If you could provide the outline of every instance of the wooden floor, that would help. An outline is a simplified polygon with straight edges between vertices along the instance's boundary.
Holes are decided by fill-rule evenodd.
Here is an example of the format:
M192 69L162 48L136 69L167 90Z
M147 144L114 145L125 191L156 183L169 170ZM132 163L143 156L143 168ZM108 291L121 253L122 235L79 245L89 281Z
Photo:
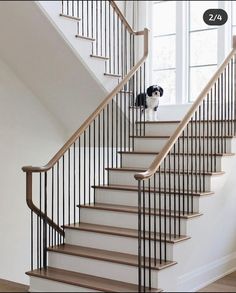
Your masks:
M233 273L221 279L201 290L198 292L236 292L236 272ZM28 292L28 287L20 284L14 283L0 279L0 292Z
M28 286L23 285L15 283L0 279L0 292L28 292Z
M233 273L219 280L214 283L199 291L200 292L236 292L236 272Z

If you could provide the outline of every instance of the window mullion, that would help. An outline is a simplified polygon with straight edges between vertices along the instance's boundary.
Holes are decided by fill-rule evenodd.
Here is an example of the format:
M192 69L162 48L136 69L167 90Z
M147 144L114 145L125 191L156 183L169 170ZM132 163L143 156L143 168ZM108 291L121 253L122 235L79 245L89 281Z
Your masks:
M188 59L187 38L188 32L187 1L177 1L176 10L176 104L182 104L186 103L188 99L187 89L188 77Z

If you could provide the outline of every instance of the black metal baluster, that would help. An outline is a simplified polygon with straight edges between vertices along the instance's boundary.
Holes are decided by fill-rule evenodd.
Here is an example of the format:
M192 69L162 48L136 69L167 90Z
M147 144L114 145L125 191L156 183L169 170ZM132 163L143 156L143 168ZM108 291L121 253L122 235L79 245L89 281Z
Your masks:
M110 108L108 103L107 108L107 147L106 145L107 149L107 166L109 169L110 165L110 127L109 129L110 121L110 114L109 116ZM107 183L109 186L109 176L107 176L107 181L108 179ZM113 132L113 127L112 130Z
M120 146L119 151L123 151L123 126L122 119L123 121L122 117L124 114L122 110L123 107L122 94L119 94L120 98L120 106L119 110L120 114L120 132L119 130L120 136ZM122 167L122 163L121 156L120 157L120 167Z
M139 292L141 292L142 280L141 281L142 275L142 202L142 195L141 186L141 182L142 181L138 180L138 280Z
M198 134L199 143L199 154L201 157L202 153L202 146L201 131L201 122L202 124L201 117L201 111L202 109L200 104L199 109L199 123L198 121L199 128L198 126L199 130L199 136ZM199 160L199 180L198 180L199 182L200 192L202 192L202 187L201 172L202 171L201 160ZM203 146L205 144L204 140L203 142Z
M60 211L59 213L60 209L60 194L59 181L60 183L59 178L60 178L59 173L60 161L58 161L57 164L57 225L60 226ZM59 233L57 233L57 242L59 245L59 239L60 241L59 237L60 239Z
M74 195L74 203L73 207L74 215L74 225L76 222L76 146L74 142L73 147L73 160L74 158L73 163L73 179L74 189L73 187Z
M102 165L103 173L103 186L105 183L105 111L104 108L102 114L103 122L102 137L103 138L102 140L103 148L102 146L103 154L103 161Z
M84 175L83 173L84 179L84 183L83 181L84 189L83 187L84 195L84 199L83 204L86 205L87 190L86 187L87 177L86 168L87 170L86 166L87 168L86 160L87 162L86 158L87 160L86 155L87 155L86 148L86 129L84 132L84 152L83 156L84 154L83 167L84 167L83 169Z
M187 141L187 145L186 162L186 172L183 169L183 174L184 178L186 173L187 178L187 214L189 214L190 210L190 189L189 182L191 178L188 178L192 175L189 174L189 122L186 127L187 129L186 128ZM186 154L183 154L183 158L185 155Z
M101 152L100 154L101 150L100 137L101 124L100 117L100 113L98 116L98 167L97 165L98 169L98 184L100 187L101 183Z
M205 105L205 100L203 100L203 116L202 129L203 133L202 137L203 143L203 157L204 159L205 157L205 142L206 142L208 146L208 138L206 141L205 136L205 110L206 112ZM200 178L202 173L203 180L203 191L205 191L205 171L206 173L205 166L205 161L203 158L202 166L203 164L203 172L201 172L201 169L200 172L199 177L200 175Z
M148 217L149 221L148 226L149 231L148 236L149 246L148 251L149 249L149 261L148 259L149 266L149 270L148 274L149 278L149 289L151 289L151 256L152 252L151 247L151 228L152 230L151 223L151 189L150 184L151 186L150 179L148 179Z
M54 222L54 167L52 167L52 184L51 189L52 187L51 191L52 197L52 204L51 208L53 209L51 209L52 217L52 222ZM51 237L52 243L49 244L52 246L54 246L54 242L53 227L51 227Z
M164 175L163 173L164 177L164 257L165 263L167 260L167 194L166 183L167 185L166 180L166 157L164 160ZM162 237L161 234L160 237Z
M115 127L116 131L115 130L116 134L116 148L115 152L116 156L116 169L118 166L118 157L117 153L118 149L118 128L119 122L118 118L119 120L118 111L118 96L117 94L115 99L116 107L116 129Z
M112 110L111 125L112 123L111 127L112 131L111 132L111 144L112 152L111 161L112 159L111 165L113 169L114 165L114 130L113 132L114 128L114 99L112 99ZM118 155L116 154L115 154L116 156Z
M227 134L226 130L227 124L227 110L226 105L227 107L227 102L226 85L226 69L225 67L223 75L224 83L224 94L223 98L224 112L223 118L222 125L224 128L224 153L226 153L226 146Z
M40 234L39 232L40 237L39 242L40 240L40 268L42 268L42 217L40 213ZM43 173L38 174L40 175L40 196L39 201L40 211L42 211L42 176L41 174Z
M190 122L191 124L191 212L192 214L194 209L193 206L193 198L194 182L194 171L193 173L194 167L194 155L193 140L194 136L193 123L193 117L192 117ZM201 160L201 157L200 158ZM195 188L196 190L196 187Z
M172 186L171 181L172 173L173 171L173 176L175 176L175 170L172 171L171 168L170 154L167 154L169 155L165 158L168 159L168 163L169 175L169 188L168 186L169 192L169 236L171 240L172 236L172 218L171 220L172 214L171 215L172 211L171 206L172 205L172 201L171 199L172 195L170 194L170 190L172 190Z
M62 203L63 201L62 206L63 206L62 209L63 216L62 214L63 224L63 231L65 228L65 158L63 154L62 161L62 172L63 176L62 181L62 197L63 195Z
M178 165L177 163L178 169L178 194L179 198L178 203L179 210L178 215L178 227L179 237L181 234L181 186L180 181L181 183L180 170L180 156L181 152L180 145L180 140L181 140L179 137L177 141L178 145L178 149L177 147L178 151L177 153L178 157L177 159ZM184 191L182 191L182 197L184 197Z
M88 145L89 143L88 150L88 167L89 165L88 174L88 185L89 201L89 206L91 203L91 125L89 125L88 136Z
M79 183L78 181L79 197L78 199L79 203L79 223L80 221L80 208L82 200L82 196L81 192L82 188L81 179L81 172L82 174L81 169L81 139L79 136L78 143L78 150L79 154L78 171L78 175L79 179L78 177Z
M142 264L143 262L143 284L144 288L143 289L145 293L146 281L146 223L145 219L146 215L146 204L145 202L146 198L145 187L145 183L143 180L143 259Z
M182 185L183 195L182 199L183 211L183 215L185 215L185 197L187 194L185 191L184 169L185 169L185 158L183 154L182 164L182 173L181 171L182 177ZM183 130L182 135L182 142L183 153L184 155L185 153L185 138L184 136L185 134Z
M177 217L176 210L176 144L174 144L173 151L174 171L174 237L175 239L177 234L176 219L176 215ZM169 196L171 197L171 193ZM171 206L170 209L171 211Z
M157 196L156 191L156 172L154 175L154 183L153 196L153 200L154 216L154 263L155 267L157 263L157 246L156 248L157 242L157 214L156 197ZM161 211L159 208L159 212L161 215Z
M32 209L31 212L31 272L34 268L34 215Z
M43 222L43 267L46 268L47 266L47 245L48 241L47 234L47 219L46 221L47 213L47 205L48 201L47 194L47 172L45 172L44 175L44 212L45 216Z
M68 223L70 226L70 218L71 202L71 162L70 147L68 150Z
M162 217L159 217L159 246L160 262L161 265L162 263L163 258L162 251L162 244L163 246L162 237ZM158 173L158 178L159 194L159 211L161 211L162 210L161 199L162 194L161 189L161 170L159 166Z

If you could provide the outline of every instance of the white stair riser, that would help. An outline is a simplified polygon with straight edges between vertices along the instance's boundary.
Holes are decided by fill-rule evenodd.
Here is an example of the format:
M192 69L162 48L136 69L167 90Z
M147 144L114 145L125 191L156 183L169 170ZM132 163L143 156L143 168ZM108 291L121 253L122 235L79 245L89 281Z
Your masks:
M117 212L94 209L81 208L81 221L86 223L111 226L123 228L138 229L138 215L134 213ZM159 226L159 219L161 219L161 229L163 234L165 225L164 217L156 216L156 231L158 232L160 231ZM172 234L174 231L174 219L172 216L171 219L168 216L166 219L166 230L168 234L169 230L169 224L171 220ZM186 224L186 219L180 219L181 231L182 235L186 234L187 225ZM149 218L146 214L145 221L146 231L149 231ZM151 231L154 231L155 216L151 216ZM176 227L178 227L178 222L176 217Z
M138 192L123 191L118 190L100 189L96 189L96 203L114 204L121 205L134 206L138 207ZM179 198L180 200L180 211L184 210L183 209L183 196L181 195L175 195L175 197L172 193L172 195L167 195L167 204L166 202L167 209L171 209L174 210L174 205L176 209L178 212L179 210ZM195 212L199 212L199 196L194 196L192 197L188 195L185 195L185 203L189 200L190 204L193 200L193 211ZM161 198L161 208L164 208L164 196L162 193ZM154 194L153 192L151 195L152 200L151 201L151 207L154 208L154 202L153 198ZM159 207L159 195L157 198L157 202L156 203L158 209ZM148 204L148 197L146 197L146 207ZM171 197L171 200L169 200L169 197ZM186 205L185 208L186 210Z
M158 124L146 123L145 126L145 134L148 135L172 135L176 129L178 125L178 123L171 123L165 122L167 123L156 123ZM144 126L143 123L140 127L140 124L137 124L137 127L138 131L142 131L144 130Z
M124 264L115 263L107 261L99 260L83 257L74 256L49 252L49 266L52 267L66 270L90 275L105 278L134 284L138 284L138 269L137 267ZM156 270L152 272L152 286L157 286L157 272Z
M188 127L188 131L189 135L193 134L202 135L205 133L205 136L216 135L221 135L221 128L223 124L223 132L227 135L231 135L231 132L232 126L227 123L229 122L217 123L212 122L211 124L209 120L208 124L206 121L205 123L201 122L201 124L197 123L196 124L194 123ZM146 123L145 126L145 135L172 135L178 126L178 123L171 123L165 122L167 123ZM142 130L143 132L144 126L143 124L140 128L140 124L138 124L138 130ZM220 126L220 131L218 128L219 124ZM185 133L187 133L187 129L186 127Z
M202 171L203 169L203 165L208 166L209 164L209 171L211 166L211 161L213 169L216 163L216 170L214 171L220 171L222 170L222 166L221 161L222 157L218 156L214 157L211 159L210 155L207 159L207 156L189 156L185 155L185 156L181 155L177 156L177 154L174 158L173 154L170 158L170 165L169 162L169 158L166 162L166 168L169 169L169 164L171 169L174 169L174 162L177 169L178 164L181 171L182 170L188 166L190 169L190 166L194 170L200 170L200 166ZM134 167L149 168L156 156L155 155L151 155L145 154L147 155L137 154L122 154L122 167ZM163 170L163 165L162 168Z
M66 243L73 245L80 245L86 247L101 249L108 250L136 255L138 255L138 242L137 238L125 237L116 235L112 235L100 233L83 231L79 230L66 229L65 233L66 235ZM173 251L174 245L170 243L167 243L167 260L173 260ZM156 246L157 256L159 256L160 244L159 242L156 242ZM151 241L152 249L152 257L154 257L154 243L155 242ZM146 241L146 255L148 255L148 249L149 245L148 241ZM163 251L163 244L162 249Z
M29 292L101 292L99 291L71 285L64 283L50 280L38 278L36 277L30 277L30 288Z
M185 174L180 174L180 176L177 175L179 174L172 174L166 173L166 177L163 172L161 175L161 188L164 188L165 182L164 177L166 180L166 188L169 189L169 178L171 179L170 182L170 188L173 189L174 187L174 182L177 190L180 186L180 189L187 190L188 183L189 185L189 191L191 191L191 187L192 185L195 192L196 188L195 187L197 183L197 188L199 191L199 181L198 179L196 184L195 180L196 176L199 180L200 176L201 175L193 175L193 176ZM134 177L134 174L139 172L118 171L114 171L110 170L109 173L109 184L120 185L130 185L137 186L137 181ZM205 190L209 192L212 188L212 181L213 177L206 174L205 179ZM159 175L157 175L156 180L156 189L158 193L159 181ZM150 186L153 187L154 185L154 178L150 178ZM146 188L148 188L148 181L146 181L145 184ZM203 185L203 176L201 176L202 180L202 187ZM180 178L180 180L177 179ZM184 178L184 183L183 181Z
M134 141L134 150L137 151L144 151L142 150L148 151L157 152L161 151L163 147L164 147L168 140L168 138L149 138L141 137L139 138L135 138ZM189 139L185 138L184 143L184 147L182 141L182 137L179 144L180 146L179 152L186 152L187 150L190 152L198 152L202 154L205 152L206 155L207 153L207 143L208 145L209 153L212 147L212 142L209 140L208 142L202 138L200 139ZM232 147L231 143L232 139L228 138L226 140L226 147L224 150L225 153L228 153L232 152ZM218 151L218 143L215 148L214 142L213 144L213 148L212 152L214 153L217 152L221 152L221 147ZM178 151L178 143L176 143L176 154Z

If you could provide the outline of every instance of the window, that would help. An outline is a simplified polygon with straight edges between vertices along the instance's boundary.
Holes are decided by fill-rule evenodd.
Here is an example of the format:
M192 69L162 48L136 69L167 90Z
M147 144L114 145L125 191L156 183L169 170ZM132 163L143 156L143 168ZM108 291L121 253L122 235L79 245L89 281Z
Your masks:
M160 84L165 89L165 99L161 100L161 104L168 104L192 102L196 99L207 82L215 71L218 65L226 55L230 47L231 39L231 30L230 26L232 25L232 33L236 35L236 1L152 1L152 34L152 78L150 82ZM208 26L203 20L203 15L206 9L221 8L226 10L229 16L227 24L221 27L213 26ZM227 39L227 43L223 42Z
M165 89L165 96L168 97L164 100L164 104L169 104L174 102L176 94L175 90L176 76L176 1L160 1L154 2L153 11L153 35L152 58L153 71L152 76L153 84L161 84ZM166 15L168 15L168 20L166 23ZM158 15L158 17L154 16Z
M189 4L189 75L188 90L189 101L194 101L204 86L216 69L217 65L217 27L213 27L206 25L203 19L203 15L206 10L212 8L218 8L218 1L190 1Z

